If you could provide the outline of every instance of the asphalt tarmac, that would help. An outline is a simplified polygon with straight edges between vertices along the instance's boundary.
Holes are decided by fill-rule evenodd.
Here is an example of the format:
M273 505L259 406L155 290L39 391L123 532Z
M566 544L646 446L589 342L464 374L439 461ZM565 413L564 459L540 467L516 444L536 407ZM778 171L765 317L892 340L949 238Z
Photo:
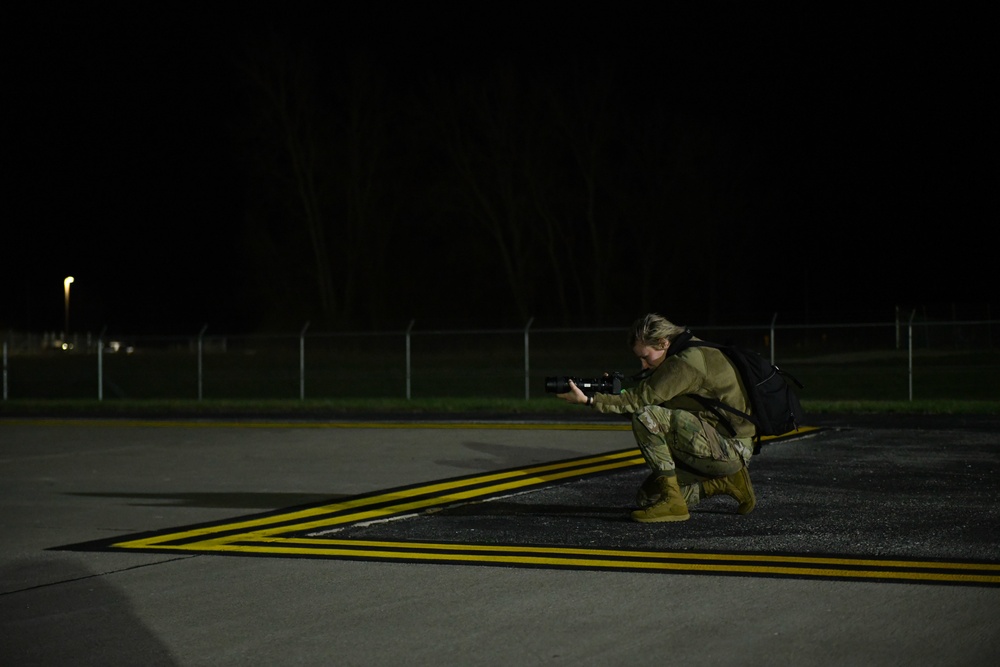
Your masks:
M728 665L983 665L1000 660L1000 417L877 417L820 415L801 434L767 443L750 467L759 503L751 515L737 516L732 499L714 496L691 508L691 521L642 525L629 520L636 488L646 475L626 424L620 420L555 421L261 421L0 419L0 513L4 536L0 559L0 665L630 665L641 663Z

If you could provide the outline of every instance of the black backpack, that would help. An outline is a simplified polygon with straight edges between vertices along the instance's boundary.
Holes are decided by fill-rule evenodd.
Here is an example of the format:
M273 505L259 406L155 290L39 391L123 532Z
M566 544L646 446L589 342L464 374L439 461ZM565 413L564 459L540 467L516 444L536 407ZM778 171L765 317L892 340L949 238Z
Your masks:
M752 423L756 426L754 453L760 453L761 436L778 436L797 430L803 411L799 400L789 381L801 389L805 388L795 377L772 364L756 352L736 346L691 340L692 334L687 330L670 345L669 352L673 354L692 346L711 347L721 350L734 365L747 391L752 414L748 414L718 400L694 394L686 395L700 403L718 417L721 423L734 437L736 432L730 421L720 409L736 415Z

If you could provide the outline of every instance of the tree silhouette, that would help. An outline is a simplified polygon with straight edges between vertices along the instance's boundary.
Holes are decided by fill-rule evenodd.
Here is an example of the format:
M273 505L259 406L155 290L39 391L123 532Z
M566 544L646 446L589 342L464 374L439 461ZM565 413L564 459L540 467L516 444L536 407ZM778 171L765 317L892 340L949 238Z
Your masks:
M383 104L380 73L363 57L333 63L336 67L323 68L330 62L317 60L306 41L293 45L274 34L259 48L249 50L239 64L249 83L253 124L246 143L258 166L250 208L260 206L264 198L270 203L250 218L258 257L267 270L263 276L283 312L298 311L300 319L311 319L329 327L354 321L359 295L368 304L379 297L378 282L386 260L389 218L378 213L384 202L377 189L384 183L381 172L387 141L388 112Z
M517 316L522 322L531 316L532 297L535 288L533 268L538 246L535 207L530 203L531 192L525 176L544 149L537 136L536 101L519 76L509 65L500 65L492 72L492 76L482 80L461 80L452 84L439 85L433 95L440 104L439 127L450 164L450 204L465 237L483 234L491 249L489 264L500 269Z
M542 71L502 58L485 67L402 75L370 53L316 54L304 43L272 39L242 62L253 90L246 147L257 167L249 195L248 232L260 270L264 308L276 319L309 320L328 327L363 326L432 317L475 322L523 323L532 316L554 324L622 322L646 310L689 313L691 318L724 313L741 288L741 232L729 233L745 214L743 166L734 159L726 128L659 95L643 98L624 94L618 71L576 59Z

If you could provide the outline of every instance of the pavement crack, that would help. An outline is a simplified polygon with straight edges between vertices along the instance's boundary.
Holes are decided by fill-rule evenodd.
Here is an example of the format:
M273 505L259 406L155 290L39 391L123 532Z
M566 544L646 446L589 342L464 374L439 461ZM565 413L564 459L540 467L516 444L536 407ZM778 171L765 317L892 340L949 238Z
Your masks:
M23 592L32 591L65 584L72 583L105 576L117 574L133 570L170 563L183 560L199 557L201 554L192 554L160 561L152 563L148 563L110 570L79 577L74 577L35 585L13 590L0 592L0 596L5 596Z

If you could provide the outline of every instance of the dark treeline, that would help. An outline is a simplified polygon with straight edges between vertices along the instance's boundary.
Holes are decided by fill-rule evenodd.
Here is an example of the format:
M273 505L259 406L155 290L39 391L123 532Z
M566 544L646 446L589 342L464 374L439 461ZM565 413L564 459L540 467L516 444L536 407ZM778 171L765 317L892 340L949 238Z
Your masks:
M798 284L776 304L749 299L748 256L781 251L789 195L787 159L774 144L788 139L768 134L761 100L728 93L696 96L664 63L637 63L602 52L547 58L536 52L501 55L462 62L460 55L405 63L406 54L327 49L318 41L272 34L250 43L232 63L241 83L239 141L247 176L245 229L238 247L249 259L261 316L253 327L286 328L307 320L324 328L395 327L411 318L445 325L520 326L531 317L547 325L622 325L644 310L662 310L681 320L713 321L768 317L775 308L802 310L807 295Z
M766 10L741 4L638 3L591 11L560 2L515 9L507 3L330 3L253 0L183 11L144 2L38 10L13 35L11 164L16 208L6 231L0 274L0 329L150 333L294 331L403 329L412 318L422 327L521 327L534 316L535 326L622 326L653 309L681 323L718 324L821 322L885 321L900 309L955 314L955 304L981 304L992 263L976 230L996 218L998 107L985 93L996 42L970 33L978 13L899 12L804 6ZM75 275L69 308L62 280Z

